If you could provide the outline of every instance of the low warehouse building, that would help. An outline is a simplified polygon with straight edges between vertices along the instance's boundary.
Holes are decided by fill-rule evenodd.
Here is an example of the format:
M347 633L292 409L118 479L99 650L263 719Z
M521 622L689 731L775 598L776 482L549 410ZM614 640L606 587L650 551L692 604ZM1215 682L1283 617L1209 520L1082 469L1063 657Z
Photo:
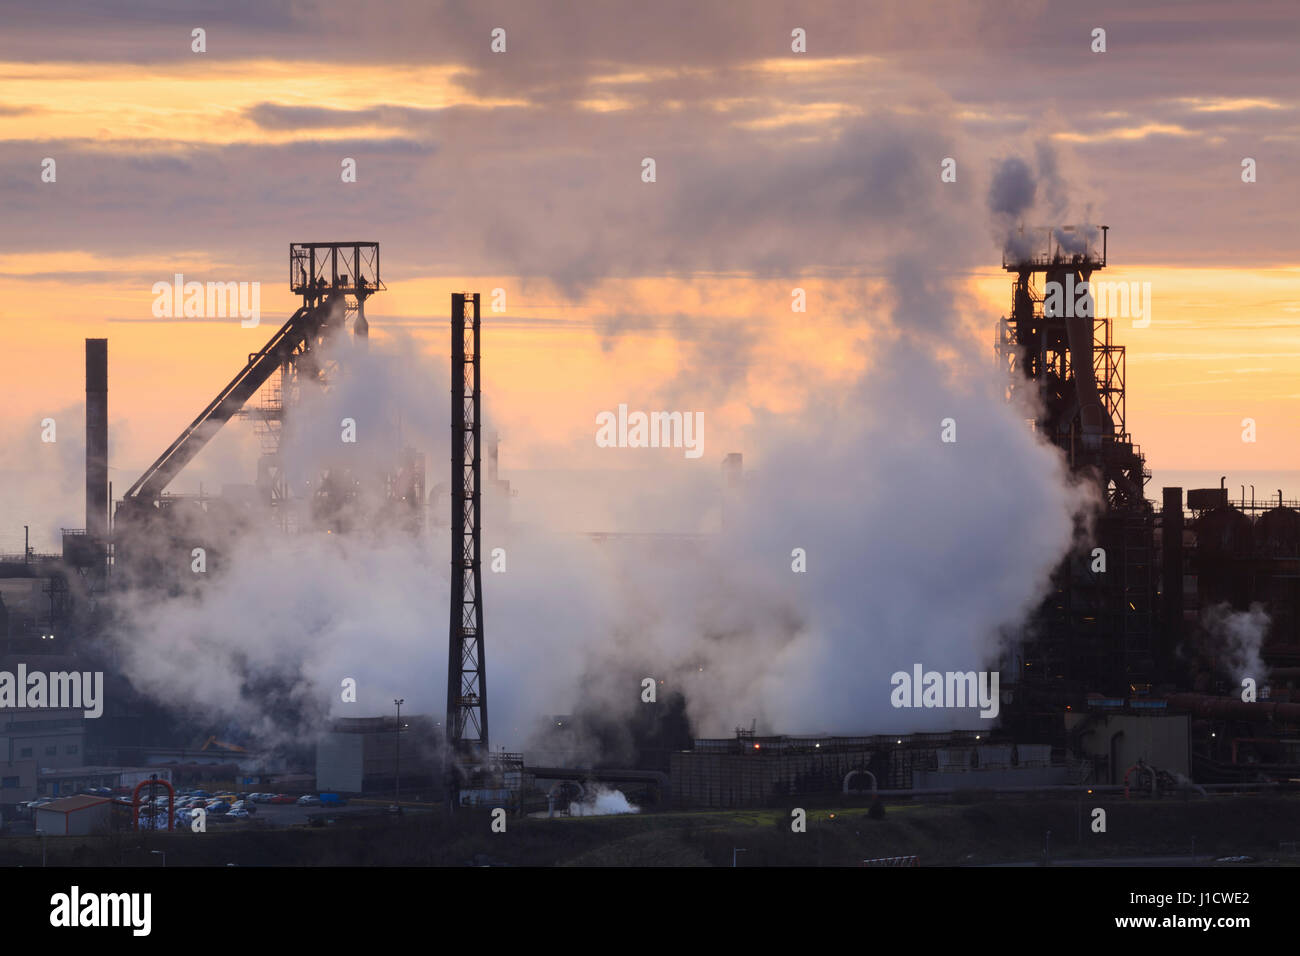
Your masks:
M965 790L1047 786L1079 783L1092 766L1076 759L1053 764L1050 745L991 742L987 734L964 731L852 737L756 737L742 731L734 738L695 740L693 750L673 753L669 759L673 806L724 808L783 804L796 795L832 796L862 791Z
M37 808L35 816L35 829L51 836L78 836L109 831L110 827L112 802L105 798L86 795L79 795L57 800Z
M1099 767L1096 783L1122 784L1129 769L1140 762L1147 766L1185 777L1190 775L1190 737L1191 717L1186 714L1170 714L1159 711L1108 713L1093 712L1067 715L1066 726L1079 741L1080 748L1096 760Z

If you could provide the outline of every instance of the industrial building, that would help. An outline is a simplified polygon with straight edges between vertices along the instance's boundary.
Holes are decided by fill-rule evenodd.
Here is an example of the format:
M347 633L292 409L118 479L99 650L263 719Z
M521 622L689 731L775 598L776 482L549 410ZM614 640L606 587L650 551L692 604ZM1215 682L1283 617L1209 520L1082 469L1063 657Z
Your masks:
M37 808L35 812L35 830L53 836L82 836L107 832L112 825L112 801L108 798L85 795L76 795L56 800Z
M696 740L691 750L673 754L671 764L673 806L724 808L788 803L792 797L865 796L882 792L913 793L934 789L1030 789L1041 786L1080 783L1089 776L1090 769L1083 760L1053 761L1050 745L990 743L989 735L964 732L858 737L760 737L741 730L735 738Z
M35 799L38 795L37 784L38 762L33 759L0 762L0 818L7 818L12 815L17 806Z
M1003 681L1024 684L1028 693L1051 701L1063 694L1118 692L1131 684L1149 686L1169 657L1155 630L1157 583L1154 540L1155 512L1144 491L1150 475L1140 448L1126 428L1126 348L1113 343L1112 318L1098 315L1090 290L1083 295L1084 307L1063 308L1044 294L1048 287L1087 289L1094 273L1106 267L1108 228L1102 225L1099 249L1093 236L1074 227L1043 231L1039 245L1019 255L1004 253L1003 268L1014 276L1010 314L1000 321L995 347L1010 401L1022 390L1031 390L1043 413L1030 427L1058 447L1076 475L1090 479L1104 504L1088 539L1055 572L1051 588L1027 633L1034 634L1002 668ZM1105 551L1105 573L1093 570L1095 548Z
M174 779L172 768L83 766L74 769L56 770L42 770L38 775L39 796L75 795L92 788L104 788L114 790L124 790L132 788L143 781L154 778L172 783Z
M836 778L872 779L882 792L1069 786L1122 786L1128 775L1175 788L1190 778L1210 784L1289 780L1300 774L1300 673L1300 502L1275 499L1230 501L1226 487L1203 489L1164 488L1159 502L1146 497L1150 470L1126 422L1126 349L1114 342L1111 315L1098 315L1089 289L1064 310L1046 294L1050 283L1080 291L1107 262L1108 228L1068 227L1040 231L1035 241L1003 257L1003 268L1013 276L1010 312L998 323L994 347L1010 401L1023 389L1031 390L1043 413L1027 425L1056 445L1075 474L1093 483L1104 506L1052 577L1050 589L1001 662L1003 719L982 745L931 742L928 735L857 738L754 738L739 730L735 739L699 741L671 758L673 801L678 806L740 806L787 801L792 794L831 794ZM1218 606L1244 612L1254 604L1268 613L1261 701L1245 702L1205 624L1204 610Z
M1094 771L1089 782L1115 785L1123 783L1125 774L1140 763L1175 776L1188 777L1191 772L1190 715L1183 713L1166 713L1162 707L1123 710L1124 701L1107 701L1098 699L1088 713L1068 713L1064 723L1070 738L1078 742L1078 749L1092 761Z
M391 796L398 787L433 789L441 779L442 725L425 715L397 717L344 718L333 721L329 732L323 734L316 748L316 785L319 790L349 794L377 794Z
M1085 307L1061 310L1044 294L1049 282L1080 290L1107 264L1107 227L1045 230L1037 249L1004 257L1003 267L1014 276L1010 314L1000 322L995 349L1007 376L1009 398L1019 389L1034 389L1044 411L1030 426L1056 444L1076 475L1092 480L1104 505L1091 530L1053 575L1051 592L1023 630L1023 637L1003 665L1004 729L1020 738L1050 742L1059 750L1080 754L1083 735L1074 723L1081 713L1095 712L1098 700L1139 713L1138 724L1159 714L1187 713L1186 730L1168 729L1190 737L1190 767L1179 771L1222 779L1256 779L1266 763L1240 764L1241 752L1227 753L1224 740L1291 736L1300 712L1289 707L1298 640L1296 568L1300 566L1300 517L1291 501L1256 502L1231 504L1225 489L1163 488L1159 502L1148 499L1146 460L1126 425L1124 347L1114 343L1111 315L1099 316L1090 289L1079 298ZM1241 689L1212 652L1202 612L1215 604L1245 612L1255 602L1266 608L1270 623L1263 649L1274 707L1230 706ZM1103 749L1106 779L1113 779L1131 757L1127 743L1113 754ZM1168 751L1149 759L1184 768L1180 743L1170 742ZM1271 770L1280 776L1298 770L1274 747Z
M34 760L44 769L80 768L85 763L86 720L81 710L59 709L5 709L0 712L0 755L11 761Z
M104 768L142 765L199 774L218 766L254 780L314 769L318 788L349 793L386 793L400 786L442 791L452 807L519 791L533 775L521 756L491 752L481 544L484 495L504 507L511 489L498 475L496 438L482 441L480 304L476 293L455 293L451 305L451 473L427 493L423 457L408 446L377 468L342 465L318 475L294 475L281 450L283 431L307 389L328 389L339 353L324 346L341 340L362 351L368 342L367 300L383 290L377 242L291 244L290 286L302 305L118 499L108 480L108 341L86 340L86 527L63 529L61 554L0 555L0 636L6 656L30 662L41 655L106 671L105 716L88 722L78 712L0 711L0 804L18 804L38 793L104 784ZM1093 483L1104 506L1051 577L1051 586L1001 662L1001 725L989 734L836 737L755 736L744 730L725 740L694 740L682 699L668 695L617 727L581 700L538 750L554 778L665 782L665 805L716 807L786 802L792 795L1120 786L1135 766L1151 780L1226 783L1300 777L1300 507L1281 492L1230 498L1225 478L1218 489L1165 488L1152 500L1146 458L1126 424L1126 350L1114 341L1112 319L1093 308L1060 310L1045 292L1051 282L1080 288L1107 265L1107 227L1046 230L1038 248L1002 259L1012 284L1009 314L998 324L995 348L1010 399L1029 389L1042 412L1027 424L1055 446L1077 476ZM202 545L217 576L236 535L255 524L293 533L349 534L361 520L358 488L376 482L385 517L407 534L423 534L427 510L446 515L451 541L446 712L437 716L333 720L314 752L261 753L237 743L195 748L211 732L131 691L113 660L99 660L92 638L104 629L111 596L127 589L160 596L180 588L193 546ZM221 427L238 417L252 422L262 445L255 484L194 495L173 494L167 488ZM1205 620L1212 608L1246 611L1256 605L1267 614L1259 701L1245 702ZM574 768L556 758L571 731L608 746L620 766ZM735 452L723 461L722 533L727 533L731 501L744 493L743 458ZM690 545L690 535L593 535L609 547ZM324 715L303 712L299 723L322 726Z

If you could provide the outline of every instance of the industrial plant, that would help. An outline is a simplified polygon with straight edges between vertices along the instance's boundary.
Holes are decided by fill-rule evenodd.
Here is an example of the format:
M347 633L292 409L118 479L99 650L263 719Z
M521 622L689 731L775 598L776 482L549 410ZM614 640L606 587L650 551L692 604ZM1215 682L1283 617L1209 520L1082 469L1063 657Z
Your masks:
M513 816L580 816L595 794L617 792L645 812L1017 795L1107 793L1127 800L1288 788L1300 774L1300 630L1300 504L1284 495L1231 499L1228 487L1148 489L1151 472L1126 419L1126 353L1090 290L1107 263L1107 226L1040 229L1003 256L1011 282L1010 309L997 325L995 353L1009 400L1036 411L1025 425L1056 450L1093 502L1040 604L995 660L999 719L945 732L884 733L864 725L851 737L739 726L732 737L701 739L686 712L683 687L656 686L633 716L608 713L592 701L556 702L570 713L541 715L523 753L493 749L489 729L492 591L484 588L483 526L508 520L494 437L482 435L483 368L479 293L456 293L450 302L450 473L428 490L424 456L407 443L381 458L366 449L305 474L285 454L284 435L307 394L327 390L345 365L368 348L367 300L384 291L378 242L293 243L289 255L289 286L302 305L139 477L117 496L109 480L109 340L85 340L85 527L62 529L62 553L25 552L0 559L5 669L104 675L103 716L91 720L72 708L4 709L0 812L9 825L37 812L74 834L73 817L99 826L185 828L174 807L152 791L209 785L369 802L384 813L505 807ZM226 572L233 543L254 526L289 536L352 535L371 528L419 539L436 526L450 531L450 564L446 672L411 676L427 684L446 680L446 708L441 714L373 713L340 719L310 696L286 696L281 716L302 735L269 743L254 726L214 725L181 700L166 702L139 692L101 634L131 627L131 608L141 602L176 600ZM167 489L220 429L239 418L254 427L261 447L256 483L184 495ZM242 693L273 699L295 678L249 664ZM719 481L728 496L746 493L742 454L722 457ZM699 543L692 535L665 535L645 546L687 553ZM626 539L614 532L591 535L604 549L625 547ZM133 810L116 816L95 807L116 802ZM1067 308L1053 289L1070 289Z

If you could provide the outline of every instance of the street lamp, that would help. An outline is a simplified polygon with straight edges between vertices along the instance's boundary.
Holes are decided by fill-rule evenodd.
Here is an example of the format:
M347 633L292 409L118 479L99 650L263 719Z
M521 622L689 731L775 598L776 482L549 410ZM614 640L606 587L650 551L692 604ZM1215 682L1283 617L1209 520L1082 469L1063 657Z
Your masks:
M162 867L165 868L166 866L166 856L165 851L159 850L152 850L150 855L160 855L162 858Z
M37 829L33 832L41 837L42 855L42 867L46 867L46 832L42 829Z
M405 700L403 698L394 699L394 703L397 709L397 723L395 731L396 735L395 744L395 785L394 798L395 806L400 807L400 738L401 726L400 709Z
M747 852L747 850L742 848L733 848L733 868L737 868L737 853Z

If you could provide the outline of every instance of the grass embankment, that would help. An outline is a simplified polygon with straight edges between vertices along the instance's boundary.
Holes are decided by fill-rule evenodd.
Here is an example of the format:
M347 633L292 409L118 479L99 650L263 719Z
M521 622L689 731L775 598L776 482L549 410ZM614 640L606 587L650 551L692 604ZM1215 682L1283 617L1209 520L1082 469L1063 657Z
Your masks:
M1133 801L1092 799L1083 804L1082 844L1079 840L1079 803L1075 800L1002 800L966 804L891 804L883 820L870 819L864 806L844 809L808 808L806 833L791 832L789 810L765 809L644 814L598 818L508 819L506 833L492 833L487 811L463 812L450 821L440 813L349 820L341 816L336 827L210 830L207 834L130 833L88 838L48 838L48 866L107 866L158 865L159 857L150 850L165 850L168 866L292 866L296 865L459 866L468 864L638 866L731 865L733 849L741 848L741 866L845 866L868 858L917 855L922 865L955 865L1039 860L1050 829L1053 859L1177 855L1190 854L1194 836L1197 856L1245 855L1285 860L1278 843L1300 840L1300 796L1225 796L1191 801ZM31 836L0 839L0 866L40 865L40 839ZM1107 833L1091 832L1091 807L1107 810Z

